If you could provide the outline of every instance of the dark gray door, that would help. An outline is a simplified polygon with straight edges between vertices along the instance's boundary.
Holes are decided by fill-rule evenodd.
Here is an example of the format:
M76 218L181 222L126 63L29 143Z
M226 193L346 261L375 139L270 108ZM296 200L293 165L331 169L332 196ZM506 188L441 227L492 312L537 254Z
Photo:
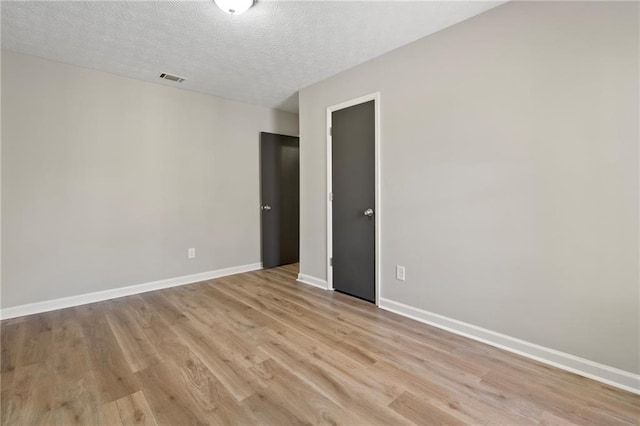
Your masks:
M260 137L261 179L261 246L263 267L268 268L298 262L299 258L299 138L269 133L261 132Z
M333 272L333 283L334 289L375 303L375 222L374 218L375 198L375 110L374 100L365 103L332 112L332 182L333 202L332 206Z

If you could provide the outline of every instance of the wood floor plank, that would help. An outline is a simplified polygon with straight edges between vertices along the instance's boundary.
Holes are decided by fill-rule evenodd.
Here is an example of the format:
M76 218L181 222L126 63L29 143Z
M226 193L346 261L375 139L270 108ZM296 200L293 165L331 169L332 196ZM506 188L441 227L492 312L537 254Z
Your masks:
M184 312L183 312L161 293L161 292L149 292L144 298L144 301L151 306L151 307L164 322L170 325L178 322L185 321L188 319Z
M169 361L149 368L136 374L140 379L143 385L145 395L150 395L149 399L154 413L159 410L160 414L154 414L159 423L168 425L179 424L180 414L188 414L186 424L247 424L254 423L250 413L239 404L198 357L194 357L187 364L179 365Z
M228 295L244 302L257 309L267 313L280 324L296 330L328 345L332 346L338 351L364 365L372 365L376 360L371 354L360 349L344 339L347 334L347 330L326 328L324 322L314 322L301 315L292 314L281 308L275 303L267 301L263 301L249 290L241 288L242 283L235 281L231 287L227 284L223 284L219 289Z
M392 336L397 339L404 337L426 345L433 345L434 349L450 352L470 341L464 338L424 324L420 327L415 327L414 323L407 323L407 319L398 315L378 309L370 303L339 293L325 291L289 280L257 280L253 283L260 287L265 287L278 294L282 295L286 294L293 301L311 309L319 305L323 306L323 310L316 310L337 321L341 321L360 325L360 331L367 330L372 330ZM278 268L266 270L264 274L270 274L281 277L287 277Z
M316 309L316 304L297 294L299 290L287 290L283 285L269 281L259 281L254 285L260 289L265 289L268 294L273 294L272 298L276 300L285 300L292 306L297 305L296 314L305 314L312 317L311 321L332 324L338 327L343 326L350 330L354 330L372 337L382 339L391 344L408 348L417 353L422 353L434 351L438 351L448 359L450 363L455 345L447 341L444 345L441 340L432 345L430 341L419 340L412 336L399 333L390 326L372 323L369 319L344 311L344 306L334 307L330 305L326 309L320 310ZM474 369L476 373L486 371L486 369L479 370L477 364L465 364L463 360L459 358L460 368ZM261 295L260 290L256 294Z
M119 308L127 311L140 327L144 329L161 323L166 324L161 318L156 311L146 299L146 294L144 295L135 295L121 300L121 302L118 306Z
M126 310L122 309L113 309L105 314L106 319L132 372L136 372L153 365L162 362L162 357L155 348L144 335L143 328L137 324Z
M442 425L465 425L463 421L441 410L437 407L431 404L426 400L417 397L408 392L403 393L388 406L403 416L417 424Z
M213 373L203 362L175 332L172 328L158 325L145 329L145 333L151 342L158 347L165 348L163 359L170 361L169 365L173 366L174 374L182 378L181 381L191 398L207 416L218 419L223 424L231 424L237 421L249 423L253 421L249 414L244 412L224 386L217 379ZM215 411L214 415L207 414Z
M200 358L209 369L234 397L239 401L252 395L254 391L251 378L244 364L238 360L238 356L226 353L222 350L213 333L209 334L209 328L202 324L198 325L194 320L189 322L175 325L173 327L176 332L190 349Z
M16 366L25 366L45 361L53 344L52 330L50 322L52 317L44 314L29 316L25 321L20 324L24 331L24 337L18 347L16 357Z
M325 390L320 390L328 395L336 394L329 398L340 404L348 404L355 397L375 405L386 406L405 391L404 387L389 383L379 379L375 374L368 374L369 370L375 370L375 365L365 367L351 361L347 358L341 356L330 348L323 345L319 345L301 335L289 330L283 330L275 332L269 330L265 332L272 337L261 347L268 355L286 365L295 374L300 375L313 385L318 386L325 384ZM309 363L313 367L306 367ZM319 378L314 380L314 375Z
M306 360L305 358L287 350L277 342L270 342L259 347L268 357L277 361L285 369L305 382L311 387L328 399L337 404L344 407L352 398L349 392L341 382L339 378L337 378L326 370Z
M561 417L555 415L549 412L544 411L541 416L539 426L576 426L577 424L569 421Z
M221 320L230 325L232 331L242 333L269 326L275 323L273 319L261 312L248 305L230 297L218 289L218 283L206 286L202 293L202 299L206 306L205 309L214 315L209 315L216 320Z
M87 351L88 351L91 368L101 403L106 403L129 395L139 390L131 371L120 346L111 329L99 304L94 304L80 307L76 310L81 321L81 325Z
M375 305L338 293L326 291L297 282L297 265L289 265L0 322L0 425L60 424L101 425L133 424L182 425L228 424L261 425L338 424L348 425L419 424L522 425L640 425L640 397L502 350L378 309Z
M3 424L101 424L101 419L97 410L97 396L91 380L92 374L87 361L82 332L76 321L67 322L69 310L62 310L52 314L44 327L42 321L32 322L34 332L51 334L50 345L47 349L49 356L45 361L30 363L15 370L15 380L10 393L3 389Z
M260 346L284 370L298 378L321 395L348 412L356 419L369 424L399 424L406 423L388 410L386 406L377 402L371 395L375 390L359 386L353 381L346 379L344 375L331 369L306 360L304 356L298 356L293 352L287 351L283 346L276 343L270 343Z
M158 426L143 392L139 391L133 394L111 402L106 404L102 407L103 415L106 424L117 426L127 426L131 425L148 426Z
M201 329L208 329L208 332L216 336L215 342L218 346L220 351L232 357L247 368L253 366L261 356L256 345L252 344L250 339L245 336L247 332L256 330L252 328L248 331L236 332L233 331L233 325L225 318L217 318L213 323L209 319L210 315L208 311L198 308L189 313L189 318L193 320L188 325L198 327Z
M76 318L75 309L65 309L56 312L53 322L53 331L54 349L51 355L51 360L47 365L52 365L56 390L52 404L55 408L55 417L58 424L101 424L103 420L99 408L100 403L88 350L85 343L82 327Z
M2 392L2 425L10 425L50 424L54 423L53 413L56 388L51 366L41 363L31 364L16 368L13 387L9 390Z
M0 327L0 338L1 342L0 361L0 389L7 390L12 386L15 370L18 364L18 357L22 347L22 343L25 336L25 331L24 322L13 322L5 324L3 321Z
M178 365L188 365L194 362L196 356L186 344L183 339L179 338L171 327L164 323L160 322L150 327L144 328L144 333L150 344L154 346L157 350L161 351L163 360L171 360Z
M476 385L488 370L481 367L469 367L462 363L457 362L453 356L436 351L429 350L424 347L418 347L416 351L413 345L401 345L365 335L359 332L350 333L349 340L362 349L371 352L377 357L415 374L427 374L449 379L454 382L463 382L469 385Z
M301 419L273 398L270 392L265 389L257 391L251 396L241 402L242 406L249 411L255 420L257 424L291 426L302 425L308 425L309 423Z
M425 380L419 375L381 360L376 365L377 372L391 383L396 382L403 385L413 394L429 400L433 405L455 417L461 418L468 424L513 424L522 425L535 423L531 418L529 411L529 405L524 404L526 409L523 414L517 411L513 414L510 409L512 405L518 407L522 406L523 401L508 398L498 391L491 389L479 389L473 386L458 382L452 382L445 378L434 376L429 376L429 380Z
M167 362L150 367L135 374L150 406L154 417L157 422L162 425L206 425L209 423L199 407L194 406L187 392L179 379L175 375L173 370L167 367Z
M545 407L547 411L569 421L581 424L604 424L611 425L624 424L626 416L616 411L603 411L595 409L583 399L583 394L576 394L569 388L552 384L548 382L541 384L533 377L528 381L526 386L522 386L523 377L517 374L510 375L495 371L491 371L481 380L486 384L525 397L537 405ZM637 418L640 420L640 414Z
M273 360L269 359L253 367L252 371L260 378L261 382L275 401L293 414L296 418L301 419L308 424L338 424L341 420L345 423L354 421L349 412L341 408L285 369Z

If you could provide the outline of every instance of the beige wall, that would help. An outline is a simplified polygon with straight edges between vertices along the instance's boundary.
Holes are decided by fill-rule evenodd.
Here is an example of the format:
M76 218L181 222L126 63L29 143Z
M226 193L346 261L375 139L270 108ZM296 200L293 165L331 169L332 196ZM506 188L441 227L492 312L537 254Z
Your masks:
M9 52L2 52L2 308L252 263L260 262L258 132L262 131L298 135L297 115L148 83ZM186 259L189 246L197 249L196 259Z
M511 2L300 91L301 157L301 273L324 279L326 275L326 179L325 116L327 107L374 91L381 93L382 163L382 297L635 373L640 372L640 303L638 267L638 202L639 86L638 3L576 2ZM394 269L397 264L406 266L407 282L395 281Z

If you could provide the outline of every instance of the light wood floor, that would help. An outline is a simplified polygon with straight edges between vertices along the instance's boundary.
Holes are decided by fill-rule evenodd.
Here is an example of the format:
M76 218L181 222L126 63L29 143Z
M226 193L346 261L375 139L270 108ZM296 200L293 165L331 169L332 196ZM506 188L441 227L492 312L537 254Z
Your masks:
M637 424L640 420L640 397L380 310L360 300L295 283L295 265L246 274L2 322L1 424L6 425L57 424L113 425L128 424L186 425L191 424L343 424L347 425L458 424L518 425L523 424Z

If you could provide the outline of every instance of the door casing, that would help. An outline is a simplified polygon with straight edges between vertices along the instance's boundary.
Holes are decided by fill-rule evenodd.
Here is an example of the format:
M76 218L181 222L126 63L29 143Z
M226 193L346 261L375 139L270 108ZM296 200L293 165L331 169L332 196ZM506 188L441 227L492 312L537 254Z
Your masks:
M332 124L332 113L339 110L374 100L375 136L375 212L374 218L375 225L375 304L379 305L381 285L381 222L382 215L381 202L381 169L380 146L381 141L380 124L380 92L375 92L334 105L327 108L326 149L327 147L327 195L327 257L326 261L327 269L327 288L334 291L333 280L333 269L331 263L331 259L333 256L333 224L332 201L333 184L332 183L332 140L331 130Z

